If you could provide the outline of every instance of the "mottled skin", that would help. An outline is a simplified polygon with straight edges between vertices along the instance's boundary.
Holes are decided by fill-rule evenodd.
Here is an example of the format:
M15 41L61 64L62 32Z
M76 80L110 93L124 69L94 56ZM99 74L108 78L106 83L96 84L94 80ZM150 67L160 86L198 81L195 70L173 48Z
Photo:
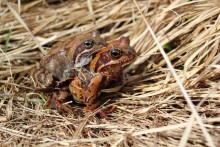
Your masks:
M121 37L119 40L115 40L110 43L104 48L99 51L94 58L90 63L89 67L83 69L71 82L69 86L69 88L73 96L74 100L80 103L82 103L86 105L88 109L93 110L97 107L99 102L98 102L97 98L98 98L100 94L100 90L107 88L112 88L123 84L123 66L131 61L136 57L136 53L134 49L130 46L130 41L129 39L125 37Z
M78 70L82 67L88 64L92 59L92 55L94 55L98 50L106 45L105 41L104 40L97 31L95 31L84 34L77 35L64 41L58 43L54 45L48 53L48 54L44 56L40 62L40 67L36 70L39 70L35 73L34 74L34 78L39 89L45 89L44 91L46 91L46 89L53 89L57 85L60 83L64 82L67 80L72 79Z

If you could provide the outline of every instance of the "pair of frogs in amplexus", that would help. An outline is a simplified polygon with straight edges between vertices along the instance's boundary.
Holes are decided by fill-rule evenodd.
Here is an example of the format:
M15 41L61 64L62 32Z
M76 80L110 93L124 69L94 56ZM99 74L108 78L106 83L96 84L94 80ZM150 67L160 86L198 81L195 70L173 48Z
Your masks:
M85 104L87 110L95 110L100 104L98 98L100 96L101 90L108 88L113 88L119 86L123 84L123 66L131 61L136 57L136 53L134 49L130 46L130 42L129 38L125 37L106 43L104 39L100 35L96 30L91 32L77 35L73 37L55 44L41 60L40 65L35 71L33 77L36 86L38 91L49 93L47 105L55 104L60 107L67 111L72 111L71 106L61 104L67 99L68 95L72 95L72 98L78 103ZM100 115L107 118L105 112L100 110ZM114 110L115 106L110 110Z

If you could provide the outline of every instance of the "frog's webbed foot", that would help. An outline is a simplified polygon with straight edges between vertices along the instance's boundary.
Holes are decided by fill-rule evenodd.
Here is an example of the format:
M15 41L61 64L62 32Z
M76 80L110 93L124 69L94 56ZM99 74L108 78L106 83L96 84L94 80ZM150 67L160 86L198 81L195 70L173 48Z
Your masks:
M64 104L63 105L62 100L58 100L57 97L58 96L54 93L50 94L49 94L47 102L45 105L45 107L54 108L54 107L57 108L57 107L62 111L64 111L68 113L73 113L75 110L68 104ZM61 92L59 96L63 94Z
M66 104L59 103L59 100L58 102L59 104L56 105L62 110L60 111L64 111L68 113L74 113L75 111L76 110L72 107L70 106L72 105Z
M109 117L106 115L111 113L117 108L114 104L113 107L112 105L110 109L100 109L98 112L99 116L100 116L106 119L107 120L109 120ZM88 111L93 111L99 106L99 102L96 103L91 106L86 106L84 109Z
M109 117L106 115L112 113L117 107L114 105L110 107L112 108L108 109L110 110L102 109L99 111L99 115L107 120L109 120Z
M97 102L91 105L88 105L87 103L86 107L84 107L85 110L90 111L94 111L100 104L101 103Z

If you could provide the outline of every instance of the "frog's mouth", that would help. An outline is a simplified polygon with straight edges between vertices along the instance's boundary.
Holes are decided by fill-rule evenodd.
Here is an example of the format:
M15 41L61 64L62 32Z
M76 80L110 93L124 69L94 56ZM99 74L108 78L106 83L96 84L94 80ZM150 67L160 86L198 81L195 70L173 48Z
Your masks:
M80 58L80 60L74 64L74 67L79 68L77 67L82 67L89 64L93 57L91 56L88 56Z

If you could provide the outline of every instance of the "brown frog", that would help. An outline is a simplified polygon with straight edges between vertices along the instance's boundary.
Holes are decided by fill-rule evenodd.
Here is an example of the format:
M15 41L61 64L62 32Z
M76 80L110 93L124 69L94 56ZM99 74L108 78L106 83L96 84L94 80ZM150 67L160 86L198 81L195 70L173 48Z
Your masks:
M73 37L58 43L53 46L46 56L44 56L40 62L40 66L36 71L35 69L34 77L33 75L37 87L42 90L43 88L44 90L43 91L54 89L56 89L57 85L66 81L73 78L76 73L82 67L88 64L92 59L92 55L94 55L98 50L106 45L105 41L104 40L97 31L93 31L88 33L77 35Z
M126 37L122 37L118 40L116 40L109 43L106 47L102 49L96 54L94 58L90 63L89 65L82 69L82 71L78 73L78 74L71 82L69 86L69 88L73 96L73 99L79 103L81 103L85 104L87 109L92 110L93 110L99 105L99 101L97 98L99 97L100 93L101 90L107 88L112 88L123 84L123 65L127 64L131 61L136 57L136 53L134 49L130 46L130 40Z

